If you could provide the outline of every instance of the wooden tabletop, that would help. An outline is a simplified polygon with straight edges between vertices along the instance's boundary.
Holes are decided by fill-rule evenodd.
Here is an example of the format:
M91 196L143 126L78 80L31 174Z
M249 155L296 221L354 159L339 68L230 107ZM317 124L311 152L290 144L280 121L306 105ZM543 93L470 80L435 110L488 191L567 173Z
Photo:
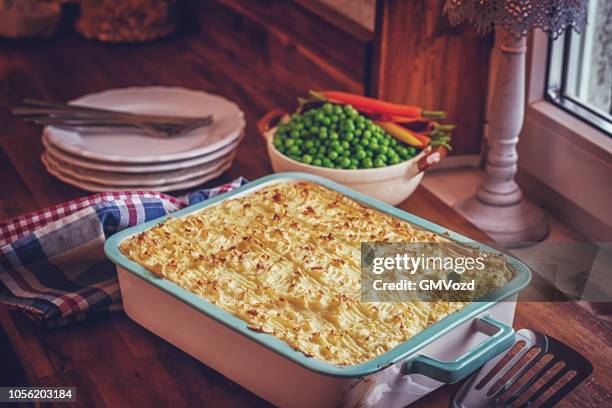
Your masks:
M66 100L88 93L123 86L162 85L181 86L218 93L236 101L247 114L247 136L239 148L235 164L225 175L207 184L212 185L241 176L254 179L270 173L271 168L263 146L256 134L254 124L258 117L275 106L285 106L289 98L267 78L262 78L247 66L240 66L207 44L187 35L182 38L135 47L111 46L89 42L70 35L64 35L44 43L34 41L0 42L0 181L3 197L0 201L0 220L88 194L58 181L46 172L39 159L42 150L39 127L26 124L11 116L5 106L26 97ZM79 403L85 406L101 405L112 406L216 406L227 407L268 406L266 402L142 328L122 314L61 329L47 330L39 328L20 314L0 306L0 318L30 382L36 384L76 386ZM539 330L567 343L585 355L595 366L594 375L563 401L562 406L599 407L610 404L612 357L610 345L611 331L575 303L519 302L514 327ZM419 188L400 208L477 240L487 240L487 237L423 187ZM420 407L447 406L450 396L457 390L457 385L443 387L415 403Z

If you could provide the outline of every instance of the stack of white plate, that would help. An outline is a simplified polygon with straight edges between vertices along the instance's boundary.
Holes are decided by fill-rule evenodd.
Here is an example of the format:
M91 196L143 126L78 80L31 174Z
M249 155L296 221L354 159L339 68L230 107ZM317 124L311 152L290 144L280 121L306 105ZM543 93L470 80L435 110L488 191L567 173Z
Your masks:
M165 139L154 138L128 128L87 128L73 129L46 127L43 133L44 152L41 160L49 172L64 182L89 191L151 190L162 191L173 191L194 187L218 176L230 167L234 158L236 149L244 134L245 122L243 113L236 104L222 97L203 92L178 88L156 87L118 89L85 96L71 102L80 105L138 113L177 115L192 117L201 117L211 114L214 121L212 125L196 129L186 134Z

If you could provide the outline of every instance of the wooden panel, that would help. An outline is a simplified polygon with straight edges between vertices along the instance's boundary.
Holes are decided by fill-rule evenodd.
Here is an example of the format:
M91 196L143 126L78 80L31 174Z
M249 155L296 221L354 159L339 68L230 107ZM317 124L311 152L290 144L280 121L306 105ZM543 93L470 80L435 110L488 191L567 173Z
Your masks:
M486 36L477 36L468 26L452 27L442 13L443 0L377 0L376 31L373 49L372 81L369 93L374 96L393 101L420 105L429 109L441 109L449 112L449 122L457 124L453 142L453 155L476 154L480 151L483 129L490 48L490 38Z
M204 2L197 7L199 27L203 41L212 41L221 46L227 53L239 58L242 63L250 65L254 71L260 71L264 75L271 77L270 81L260 84L266 87L282 87L293 99L309 88L339 88L357 92L364 92L366 61L373 34L322 5L315 7L312 2L273 0L216 0Z

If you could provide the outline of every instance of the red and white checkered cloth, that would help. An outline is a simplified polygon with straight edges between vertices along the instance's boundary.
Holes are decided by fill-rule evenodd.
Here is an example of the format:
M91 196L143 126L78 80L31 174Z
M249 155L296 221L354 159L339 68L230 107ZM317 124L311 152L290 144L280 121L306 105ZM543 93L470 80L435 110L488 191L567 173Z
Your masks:
M97 194L77 199L49 207L43 210L24 214L0 223L0 248L23 237L48 224L59 220L85 208L105 201L124 200L128 200L144 198L155 198L159 199L166 204L168 212L172 212L187 205L179 199L166 194L154 192L136 191L129 192L110 192Z
M104 255L103 248L105 240L111 235L125 228L163 216L181 208L237 188L247 182L243 177L215 188L195 191L180 199L162 193L138 191L97 194L51 207L44 210L23 215L0 223L0 302L23 311L36 321L47 327L56 327L98 316L103 316L122 309L120 293L114 265Z

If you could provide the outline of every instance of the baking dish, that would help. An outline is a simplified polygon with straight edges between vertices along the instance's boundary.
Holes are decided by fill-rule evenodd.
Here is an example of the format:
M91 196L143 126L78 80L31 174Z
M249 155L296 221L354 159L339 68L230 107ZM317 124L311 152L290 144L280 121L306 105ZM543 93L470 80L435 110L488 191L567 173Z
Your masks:
M513 258L506 257L516 272L511 282L489 295L486 301L472 303L434 324L395 348L360 365L338 366L307 357L276 337L248 329L245 322L171 282L157 277L119 252L119 244L128 237L148 229L165 219L161 218L126 230L112 236L105 245L105 253L116 264L126 314L138 323L224 375L278 406L291 407L381 406L386 407L405 406L445 383L458 381L512 344L514 335L511 327L517 294L530 281L530 273L526 266ZM495 251L432 223L320 177L301 173L279 173L259 179L231 192L173 213L172 217L180 217L217 204L227 199L241 196L273 183L299 181L317 183L373 208L459 242L471 243L485 251Z

